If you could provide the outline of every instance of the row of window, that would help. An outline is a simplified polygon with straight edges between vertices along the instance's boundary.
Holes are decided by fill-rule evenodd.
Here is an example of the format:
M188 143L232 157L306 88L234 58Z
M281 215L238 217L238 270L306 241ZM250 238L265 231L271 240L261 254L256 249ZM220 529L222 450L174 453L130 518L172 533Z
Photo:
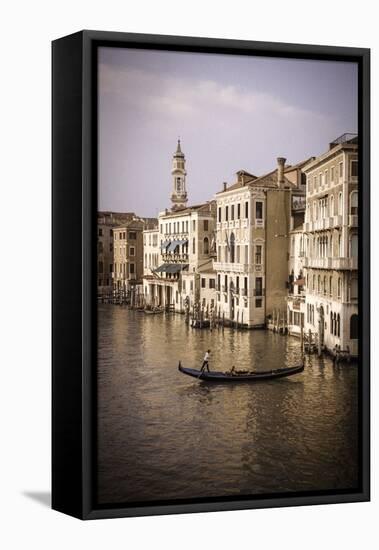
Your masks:
M118 250L116 246L115 249L115 254L119 250L119 255L126 255L126 251L125 247L121 247L120 245L120 247ZM135 247L133 246L129 246L129 256L135 256Z
M152 234L150 233L148 234L144 234L144 243L145 247L148 243L149 246L157 247L158 245L158 234L156 233Z
M116 239L122 240L126 240L126 232L124 231L114 231L114 240L118 240ZM137 233L134 231L129 231L128 234L128 239L131 240L136 240L137 236Z
M158 266L159 260L159 255L156 253L148 253L150 254L145 253L144 260L144 267L147 268L154 268Z
M238 204L227 205L223 208L218 206L218 222L227 221L232 221L236 219L241 219L241 203L236 203ZM263 201L255 201L255 218L259 220L263 219ZM249 203L247 200L244 204L244 218L247 219L249 218Z
M333 286L333 277L331 276L327 277L325 274L322 278L319 274L316 280L316 276L314 273L311 279L307 274L307 288L316 292L321 295L328 295L332 297L334 289ZM349 298L354 300L358 298L358 281L357 277L352 277L350 283L350 289L349 287L350 294ZM337 299L341 299L343 295L343 283L341 277L337 278ZM311 286L308 285L311 283Z
M308 177L308 192L317 191L318 188L329 184L330 183L335 183L336 177L338 181L342 179L343 175L343 162L340 162L337 166L333 166L329 169L327 169L317 175L311 176ZM353 159L350 163L350 177L358 177L358 161Z
M114 266L114 273L117 278L117 275L122 276L127 276L130 274L135 274L135 264L133 263L128 264L126 263L121 263L119 264L115 263Z
M313 201L313 212L312 221L324 219L331 216L343 214L343 194L341 190L338 195L338 199L337 208L335 207L334 194L321 198L317 200ZM358 215L358 191L353 191L350 193L349 210L349 215ZM309 209L309 202L308 204L308 211Z
M340 258L345 256L342 245L342 237L339 232L337 242L337 250L335 250L333 238L333 235L324 235L320 237L315 237L308 241L307 240L307 246L310 241L310 248L309 252L313 258L340 257ZM358 235L352 232L349 236L348 256L353 258L358 256Z
M215 289L215 284L216 282L214 278L210 278L208 281L208 288L211 289ZM205 289L206 287L206 285L207 279L203 277L202 279L201 277L201 287Z
M161 253L168 254L179 254L181 253L187 255L188 253L188 243L181 245L182 246L182 250L180 252L180 245L178 244L173 251L169 252L168 252L163 249ZM202 252L205 256L210 254L210 242L208 237L205 237L202 241ZM192 254L196 254L196 239L195 236L192 240ZM161 247L163 243L163 241L162 240L161 243Z
M217 258L219 262L234 263L240 263L249 264L249 245L236 245L234 236L233 232L230 237L224 246L219 245ZM254 263L257 265L261 265L263 256L263 245L255 245Z
M233 278L229 278L228 275L224 275L222 280L221 274L217 274L217 289L219 292L223 292L227 293L229 290L238 294L240 293L240 283L243 283L242 292L244 296L248 296L248 277L237 276L234 283ZM260 297L264 295L263 282L263 277L256 277L255 282L254 295Z
M187 221L169 222L160 224L160 234L173 234L188 233L189 225L188 219ZM209 231L209 220L205 219L205 220L199 220L199 224L202 221L203 231ZM196 232L196 220L192 220L192 230Z

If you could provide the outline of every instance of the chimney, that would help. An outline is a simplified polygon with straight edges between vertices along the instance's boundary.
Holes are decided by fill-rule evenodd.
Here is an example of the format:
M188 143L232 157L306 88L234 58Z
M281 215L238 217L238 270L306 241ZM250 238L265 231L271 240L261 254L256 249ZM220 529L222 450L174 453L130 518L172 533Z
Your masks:
M284 168L286 160L286 159L282 157L278 157L277 159L278 169L278 179L277 184L279 188L283 188L284 186Z
M227 182L223 182L223 191L226 191L227 189Z

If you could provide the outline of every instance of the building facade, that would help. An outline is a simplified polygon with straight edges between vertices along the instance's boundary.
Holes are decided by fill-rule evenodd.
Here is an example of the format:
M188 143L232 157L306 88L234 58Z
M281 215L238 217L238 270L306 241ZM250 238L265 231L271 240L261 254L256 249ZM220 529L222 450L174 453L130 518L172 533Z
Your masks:
M215 218L215 201L203 204L187 207L187 199L185 157L181 149L180 141L178 141L177 149L173 156L172 163L173 188L171 196L172 207L160 213L156 233L158 241L158 264L154 269L148 268L149 254L153 254L156 262L157 252L150 252L150 244L146 241L144 252L146 267L144 274L144 294L146 304L169 308L175 311L182 312L190 310L196 303L198 307L210 307L215 301L215 278L212 267L212 262L215 252L214 246Z
M222 317L231 322L250 327L265 327L267 319L279 312L284 316L287 308L288 254L289 244L289 233L296 217L292 215L292 198L296 195L300 197L305 194L305 187L302 175L302 167L305 162L292 167L286 166L284 158L277 158L277 169L259 178L244 171L237 172L237 181L228 188L225 183L223 190L216 195L217 207L217 230L216 234L217 260L213 263L217 274L217 306Z
M159 215L159 266L150 274L146 274L144 280L144 292L147 303L171 308L176 311L184 312L187 307L192 308L195 302L201 302L204 297L209 305L211 300L210 293L202 290L201 273L212 271L212 262L214 251L214 242L215 204L211 202L205 204L172 211L166 210ZM212 283L208 281L207 291Z
M97 257L98 261L97 268L97 288L99 297L113 291L113 268L114 260L113 245L114 247L113 231L116 226L130 221L136 217L134 213L99 212L97 216Z
M291 230L289 242L289 269L288 286L287 309L287 328L290 335L300 336L301 332L301 327L305 328L305 313L306 309L305 300L305 281L304 258L305 256L303 226Z
M345 134L331 143L327 152L309 163L304 169L307 179L307 194L304 230L305 242L306 312L305 329L317 332L322 346L331 351L335 350L336 346L354 356L358 353L358 142L357 135Z
M114 290L126 292L130 291L131 287L135 287L142 284L143 270L143 236L144 222L138 219L134 219L124 225L115 227L113 231L114 244L113 245L114 252L113 279L113 284Z

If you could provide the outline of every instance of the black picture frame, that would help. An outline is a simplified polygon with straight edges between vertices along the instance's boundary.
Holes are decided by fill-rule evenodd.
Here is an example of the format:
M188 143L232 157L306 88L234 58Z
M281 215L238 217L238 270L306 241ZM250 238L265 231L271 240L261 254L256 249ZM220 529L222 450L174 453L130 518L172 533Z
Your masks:
M53 280L52 301L52 509L83 519L89 519L212 511L368 501L370 497L370 55L370 49L169 36L93 31L82 31L52 42L52 138L53 225L52 276ZM297 494L284 494L216 499L194 499L184 502L163 501L150 504L101 507L96 502L96 331L96 259L97 161L97 90L96 85L97 47L106 46L247 55L357 62L359 69L359 220L359 256L360 352L359 365L360 487L355 491L328 491Z

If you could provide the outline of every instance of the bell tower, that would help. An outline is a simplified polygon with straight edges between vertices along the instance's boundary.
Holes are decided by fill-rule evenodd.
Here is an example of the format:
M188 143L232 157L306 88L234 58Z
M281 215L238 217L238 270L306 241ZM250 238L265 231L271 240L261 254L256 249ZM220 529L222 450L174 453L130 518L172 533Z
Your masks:
M180 139L178 139L177 147L176 151L173 156L172 167L171 173L173 178L173 190L171 196L172 207L170 208L174 211L186 207L188 198L187 199L186 182L185 157L183 152L181 150Z

